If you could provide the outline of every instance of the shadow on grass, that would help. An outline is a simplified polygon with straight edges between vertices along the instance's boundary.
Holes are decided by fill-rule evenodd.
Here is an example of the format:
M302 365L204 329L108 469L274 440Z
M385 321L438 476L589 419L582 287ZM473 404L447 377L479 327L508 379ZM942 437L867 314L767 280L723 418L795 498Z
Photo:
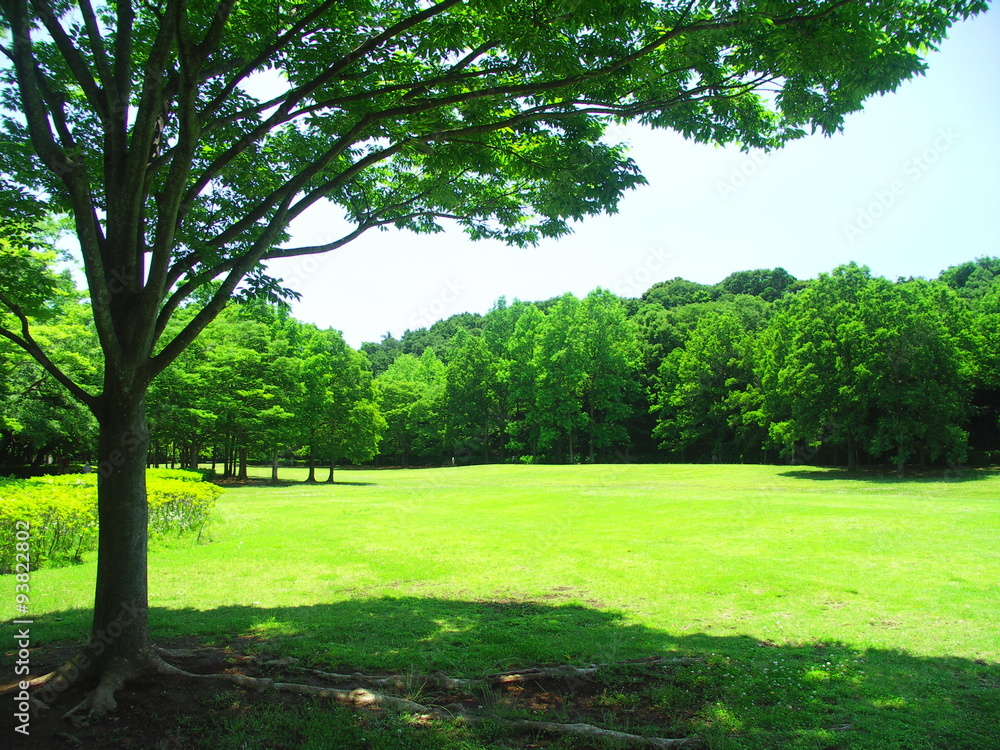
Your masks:
M881 484L934 483L957 483L986 480L1000 475L1000 469L969 468L916 471L899 476L894 470L884 469L863 469L856 472L849 472L845 469L825 468L799 468L781 472L779 476L800 479L822 481L845 480Z
M377 486L376 482L350 481L343 481L337 480L333 483L324 480L311 482L305 480L285 479L272 480L268 478L251 478L246 480L234 479L222 479L210 480L223 488L238 487L250 487L264 489L270 488L274 489L292 487L300 488L305 487L342 487L346 486L361 487Z
M676 668L671 677L681 694L699 693L699 708L691 713L689 727L711 741L708 745L727 747L734 741L742 748L800 747L821 748L917 747L979 749L1000 748L1000 664L957 657L919 657L900 651L821 642L775 644L744 635L669 632L631 623L620 613L595 609L576 602L469 601L434 598L402 597L352 600L320 605L270 608L227 606L206 611L154 608L149 612L154 641L165 644L190 641L270 658L294 656L304 664L325 670L406 673L444 672L458 676L473 676L519 667L560 663L587 664L676 655L702 657L694 664ZM58 628L87 632L89 612L73 610L37 618L32 632L43 635L49 621L59 621ZM33 663L41 665L51 645L33 655Z

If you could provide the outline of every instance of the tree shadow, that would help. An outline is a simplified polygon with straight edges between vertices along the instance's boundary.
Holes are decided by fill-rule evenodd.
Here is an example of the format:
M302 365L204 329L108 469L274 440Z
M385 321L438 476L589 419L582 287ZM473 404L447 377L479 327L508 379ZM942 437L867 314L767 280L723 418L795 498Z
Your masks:
M259 478L255 477L248 479L215 479L210 481L223 488L234 487L273 488L277 489L281 488L294 487L349 486L360 487L377 486L377 482L355 481L345 481L337 480L331 483L325 480L310 482L305 480L285 479L280 478L276 481L269 478Z
M887 484L944 483L960 483L986 480L1000 475L1000 470L984 468L964 468L921 471L915 471L899 476L894 470L884 469L865 469L855 472L849 472L845 469L835 468L800 468L779 472L779 476L817 481L847 480L858 483Z
M721 635L660 630L631 622L624 613L593 608L577 602L485 601L406 596L344 600L336 603L289 607L224 606L209 610L152 608L149 614L154 641L164 645L191 644L256 656L258 661L293 656L306 666L341 672L427 674L436 671L469 677L515 668L566 663L577 665L618 662L649 657L696 657L668 674L680 695L698 694L698 705L687 713L685 729L708 739L710 747L735 742L746 748L804 747L817 748L871 747L885 739L888 747L966 748L970 750L1000 747L1000 664L977 659L916 656L903 651L832 642L774 643L746 635ZM32 632L43 633L49 619L86 633L90 612L69 610L37 618ZM40 667L57 644L49 644L31 658ZM12 664L15 652L7 649L5 661Z

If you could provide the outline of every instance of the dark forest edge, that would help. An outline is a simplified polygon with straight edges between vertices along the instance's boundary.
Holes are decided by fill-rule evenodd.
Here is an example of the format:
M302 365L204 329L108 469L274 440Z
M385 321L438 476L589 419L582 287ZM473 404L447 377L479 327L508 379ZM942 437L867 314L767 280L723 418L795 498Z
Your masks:
M259 302L232 305L151 387L147 402L152 441L151 464L190 467L211 463L223 477L246 477L249 462L278 465L305 463L311 481L334 480L334 467L344 463L406 466L481 463L667 462L784 463L866 466L941 468L994 465L1000 457L1000 257L985 257L950 267L933 280L881 278L852 263L810 280L798 280L783 269L740 271L711 286L677 278L656 283L639 298L622 298L599 288L581 300L570 294L535 303L500 299L487 314L465 313L352 350L338 331L299 322L281 305ZM0 350L0 472L26 474L56 472L96 457L97 426L91 414L27 356L3 340ZM42 316L32 322L57 363L84 387L101 384L102 362L87 300L64 271ZM181 327L194 312L181 311L173 325Z

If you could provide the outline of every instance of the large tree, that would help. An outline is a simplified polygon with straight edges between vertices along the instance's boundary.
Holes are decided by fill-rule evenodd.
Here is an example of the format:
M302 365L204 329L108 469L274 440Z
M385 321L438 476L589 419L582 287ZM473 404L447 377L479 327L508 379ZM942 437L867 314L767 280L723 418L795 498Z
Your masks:
M624 150L602 140L607 122L636 119L705 142L773 148L814 128L830 133L872 93L889 91L924 67L919 53L942 38L953 21L986 9L983 0L936 1L762 0L742 3L648 0L599 1L479 0L165 0L157 4L124 0L0 0L0 22L6 32L2 115L3 209L37 213L39 204L73 215L106 367L101 387L89 390L69 377L33 338L17 284L0 289L0 300L17 322L0 333L26 350L93 412L100 426L99 551L92 641L82 672L101 678L86 707L98 713L114 705L113 693L125 678L163 666L149 643L147 613L145 465L148 442L144 399L151 381L198 336L235 295L281 295L280 283L266 275L266 261L334 250L376 226L435 232L445 218L459 222L473 238L493 237L521 245L566 233L572 220L614 209L622 192L643 182ZM308 248L288 244L290 222L326 200L352 225L341 238ZM163 335L176 310L193 301L199 310L179 331ZM100 637L111 628L121 635L108 644Z

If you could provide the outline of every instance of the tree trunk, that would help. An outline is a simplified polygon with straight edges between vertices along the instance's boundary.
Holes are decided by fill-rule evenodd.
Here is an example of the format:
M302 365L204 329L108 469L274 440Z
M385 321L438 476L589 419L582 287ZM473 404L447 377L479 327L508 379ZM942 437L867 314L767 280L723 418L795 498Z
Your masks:
M856 439L853 434L849 433L847 437L847 448L848 470L849 473L853 473L857 471L858 467L857 450L857 444Z
M311 483L316 483L315 472L315 461L313 453L311 447L308 460L309 472L306 482Z
M112 399L100 420L98 478L99 545L93 623L89 643L73 663L83 673L92 673L101 677L97 687L88 699L92 712L101 713L114 707L114 692L128 679L155 669L158 660L149 643L148 628L146 467L149 442L143 399Z
M327 480L326 479L327 483L335 483L334 475L335 465L335 457L331 456L329 468L329 476Z
M278 449L276 445L273 450L272 459L272 467L271 480L274 484L278 482Z
M248 454L247 448L244 446L239 449L239 472L238 479L243 480L248 480L247 452Z

